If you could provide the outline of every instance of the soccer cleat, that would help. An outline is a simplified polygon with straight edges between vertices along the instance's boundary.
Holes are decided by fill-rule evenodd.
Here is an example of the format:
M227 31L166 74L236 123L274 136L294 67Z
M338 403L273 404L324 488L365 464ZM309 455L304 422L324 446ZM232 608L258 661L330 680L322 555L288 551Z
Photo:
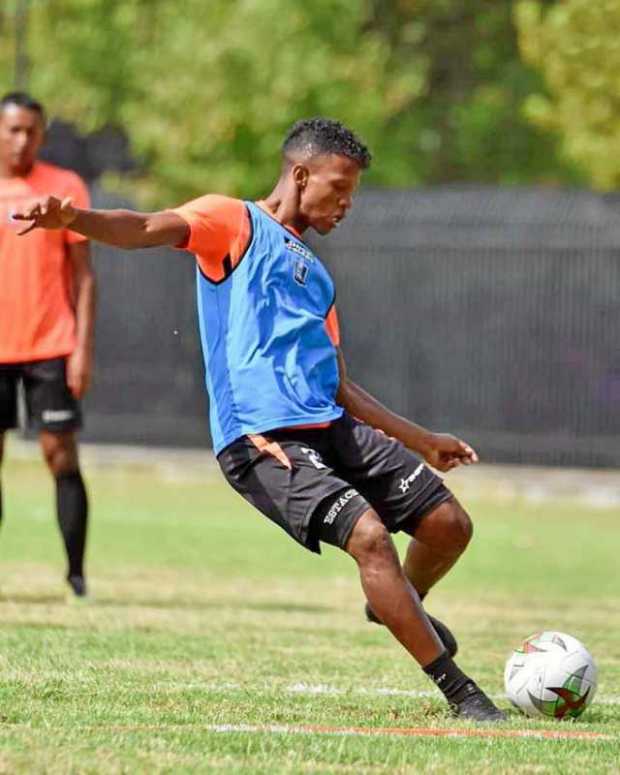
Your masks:
M432 626L448 653L450 657L454 657L458 651L458 644L454 636L446 625L439 620L427 613L427 616ZM374 623L381 625L383 624L373 611L367 602L365 605L365 614L368 621Z
M75 598L83 599L87 599L88 596L86 582L84 576L68 576L67 581Z
M506 720L506 714L494 705L494 704L473 681L467 684L465 688L465 697L459 701L451 704L453 714L460 719L482 722L501 722Z

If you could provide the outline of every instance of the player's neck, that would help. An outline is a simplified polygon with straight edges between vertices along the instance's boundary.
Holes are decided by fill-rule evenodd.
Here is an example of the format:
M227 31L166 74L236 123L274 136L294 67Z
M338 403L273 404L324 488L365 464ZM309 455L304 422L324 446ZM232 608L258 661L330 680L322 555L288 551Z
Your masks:
M291 186L289 182L281 179L276 185L272 192L262 202L271 215L281 224L285 227L289 228L301 235L306 230L307 226L304 219L299 215L299 193L296 187Z
M7 162L0 160L0 178L6 179L21 178L27 178L32 172L36 163L36 160L29 165L21 166L14 166Z

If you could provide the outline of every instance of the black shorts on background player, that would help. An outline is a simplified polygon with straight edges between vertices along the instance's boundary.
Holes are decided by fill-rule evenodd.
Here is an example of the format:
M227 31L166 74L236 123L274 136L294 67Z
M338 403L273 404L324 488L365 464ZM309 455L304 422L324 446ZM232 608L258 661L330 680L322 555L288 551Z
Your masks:
M442 480L401 443L346 414L325 428L273 430L258 437L243 436L219 453L218 461L227 480L236 491L306 548L320 553L320 540L344 548L356 522L367 509L373 508L390 532L413 531L424 515L452 497ZM261 438L261 445L257 447L256 438Z
M77 430L81 427L82 421L80 406L67 386L65 357L45 360L12 364L0 364L0 432L18 427L18 390L20 383L23 387L25 399L28 425L38 431L45 430L54 433L67 432Z

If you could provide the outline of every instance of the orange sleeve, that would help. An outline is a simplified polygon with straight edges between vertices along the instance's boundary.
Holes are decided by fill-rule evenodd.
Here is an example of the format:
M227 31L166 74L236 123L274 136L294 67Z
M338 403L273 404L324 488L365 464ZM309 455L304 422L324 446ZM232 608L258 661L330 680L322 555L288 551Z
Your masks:
M86 185L78 175L72 174L70 178L64 195L72 198L72 201L75 206L82 209L88 209L90 206L90 197L88 189ZM88 241L88 237L66 229L65 236L65 242L69 244L73 244L79 242Z
M213 282L219 282L228 276L243 257L251 238L251 228L250 217L244 204L241 200L218 195L210 194L191 201L173 210L189 224L190 230L187 242L176 246L194 253L204 275Z
M328 335L333 345L336 347L340 347L340 331L338 317L334 303L331 307L325 320L325 327Z

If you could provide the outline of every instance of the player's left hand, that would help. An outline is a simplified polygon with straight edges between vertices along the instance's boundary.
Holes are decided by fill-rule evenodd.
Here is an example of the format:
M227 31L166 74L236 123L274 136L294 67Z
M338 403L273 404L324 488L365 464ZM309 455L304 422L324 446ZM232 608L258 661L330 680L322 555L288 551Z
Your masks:
M79 400L85 395L90 385L92 374L92 360L91 356L77 347L72 354L67 359L67 384L74 397Z
M446 472L462 465L469 465L478 462L479 458L474 449L465 442L449 434L437 433L431 433L427 439L427 443L423 451L423 455L427 463L439 471Z

